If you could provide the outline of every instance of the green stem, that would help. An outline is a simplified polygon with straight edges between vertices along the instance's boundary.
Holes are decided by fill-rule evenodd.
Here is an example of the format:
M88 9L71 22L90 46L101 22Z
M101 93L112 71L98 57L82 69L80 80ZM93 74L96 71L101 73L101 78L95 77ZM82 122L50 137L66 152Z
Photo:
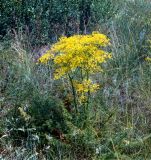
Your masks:
M90 92L90 88L88 86L88 90L87 101L87 111L89 107ZM89 80L89 72L87 70L87 74L86 77L87 75L87 80Z
M90 93L90 88L88 87L87 100L86 104L85 105L85 124L86 126L88 121L89 115L88 116L89 111L88 113L89 107ZM89 80L89 72L87 70L86 75L86 79Z
M74 100L74 106L77 114L78 111L77 104L76 96L76 92L74 86L72 76L71 78L70 74L68 74L69 80L71 84L72 92Z
M83 77L83 72L81 67L81 76L82 82L84 78Z

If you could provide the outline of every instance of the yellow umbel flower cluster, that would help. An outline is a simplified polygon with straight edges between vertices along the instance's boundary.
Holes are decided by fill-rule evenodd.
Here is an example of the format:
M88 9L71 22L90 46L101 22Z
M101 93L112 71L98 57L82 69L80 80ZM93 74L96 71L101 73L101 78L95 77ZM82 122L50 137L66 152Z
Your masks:
M86 79L84 80L80 83L78 81L74 81L74 86L78 95L79 95L79 99L81 103L82 102L88 99L86 99L86 93L87 95L89 91L89 93L94 93L95 92L99 89L99 85L95 83L91 82L93 81L89 79L87 81Z
M78 96L79 96L79 102L85 102L87 99L87 94L90 93L88 94L96 92L99 88L100 86L97 84L92 82L92 80L88 79L87 81L86 79L84 80L80 83L78 81L74 81L74 87L76 91Z
M40 64L41 63L46 63L51 59L53 59L56 68L54 76L54 79L58 79L67 74L74 71L79 68L83 70L85 72L94 73L102 70L100 66L101 63L106 62L106 58L107 59L111 58L111 54L103 50L102 51L102 47L105 47L110 44L109 39L103 34L101 34L97 32L94 32L90 35L76 35L69 37L63 37L56 43L55 43L49 51L39 59Z
M93 81L89 79L87 80L83 80L82 83L77 82L79 81L74 81L74 85L77 92L80 93L85 93L89 92L93 93L94 92L98 89L99 89L99 85L92 82Z

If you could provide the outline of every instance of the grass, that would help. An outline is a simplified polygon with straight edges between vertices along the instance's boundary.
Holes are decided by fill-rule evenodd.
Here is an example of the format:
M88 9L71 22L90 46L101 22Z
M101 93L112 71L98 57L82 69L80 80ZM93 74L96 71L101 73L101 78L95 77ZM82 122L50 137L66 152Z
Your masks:
M0 83L1 87L0 98L0 114L1 118L0 123L0 145L1 159L8 160L13 159L17 160L24 159L32 160L45 159L63 160L78 159L82 160L86 159L105 160L147 160L151 159L151 104L150 96L151 94L151 64L145 61L145 57L151 54L148 42L150 34L150 10L151 6L150 2L138 1L123 3L123 9L111 20L105 25L109 26L109 35L112 45L110 49L113 54L113 59L108 62L104 67L104 73L96 75L102 87L92 99L88 113L87 125L82 128L84 116L74 115L72 111L72 105L64 81L54 81L52 78L52 68L36 64L34 60L34 55L26 49L19 39L12 41L11 46L6 48L2 42L0 53Z

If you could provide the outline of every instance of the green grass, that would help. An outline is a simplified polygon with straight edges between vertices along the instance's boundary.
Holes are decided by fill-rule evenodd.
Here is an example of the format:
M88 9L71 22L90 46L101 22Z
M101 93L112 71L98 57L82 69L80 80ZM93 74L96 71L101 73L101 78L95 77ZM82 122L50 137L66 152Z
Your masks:
M7 160L13 159L18 160L22 159L33 160L43 159L66 160L90 160L147 160L151 159L151 75L151 65L144 60L146 56L151 55L150 48L148 42L150 36L151 26L150 19L151 3L141 0L135 2L123 2L120 10L115 17L105 24L108 28L112 45L109 49L113 54L113 59L108 62L104 67L104 72L97 75L101 88L91 100L90 107L87 113L87 120L84 124L85 114L74 115L72 111L72 103L69 99L66 84L63 80L55 81L52 78L53 69L49 66L37 65L34 60L34 55L28 51L20 41L12 40L11 46L6 48L4 44L1 44L2 48L0 51L0 84L1 88L0 97L0 153L1 151L0 159Z

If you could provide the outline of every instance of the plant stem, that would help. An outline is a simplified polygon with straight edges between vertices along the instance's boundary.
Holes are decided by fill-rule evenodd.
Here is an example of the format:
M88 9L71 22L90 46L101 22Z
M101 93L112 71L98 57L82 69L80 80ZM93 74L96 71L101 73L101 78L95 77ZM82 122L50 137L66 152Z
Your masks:
M87 101L87 111L89 107L90 92L90 88L88 86L88 90ZM89 72L87 70L87 74L86 77L87 75L87 80L89 80Z
M72 92L74 100L74 105L76 112L77 114L78 112L77 103L76 96L76 92L74 86L72 76L71 78L70 74L68 74L69 80L71 84Z

